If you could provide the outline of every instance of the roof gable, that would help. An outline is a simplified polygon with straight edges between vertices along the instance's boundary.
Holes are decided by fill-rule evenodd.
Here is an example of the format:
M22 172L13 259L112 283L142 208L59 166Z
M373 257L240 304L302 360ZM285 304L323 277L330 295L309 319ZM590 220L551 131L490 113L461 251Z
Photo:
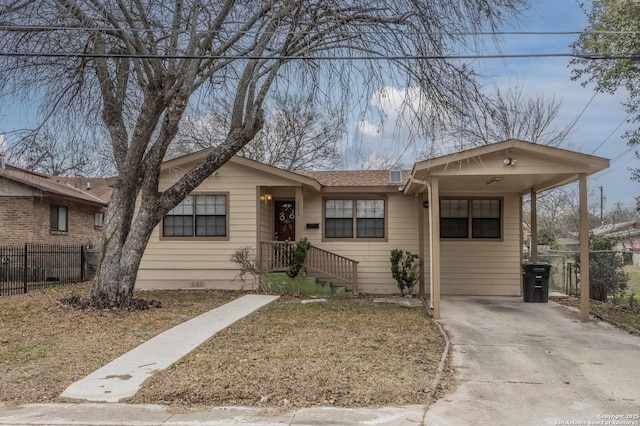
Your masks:
M51 176L39 173L29 171L13 166L7 165L4 169L0 169L0 178L32 190L37 193L55 198L64 199L91 205L105 207L108 202L108 196L110 196L110 190L106 189L101 191L103 198L86 190L81 189L69 182L69 180L78 179L82 179L89 180L86 178L70 178ZM106 188L106 180L95 178L91 180L95 186Z
M416 182L423 181L436 176L441 177L442 189L446 191L491 192L511 192L524 193L530 190L541 191L575 181L580 173L591 174L609 167L608 159L543 145L517 140L509 140L415 163L412 173L413 183L409 185L408 191L421 192L425 188L416 188Z
M265 164L235 154L228 162L240 165L266 173L286 179L320 190L321 186L319 182L313 178ZM195 166L198 162L207 157L214 148L210 148L170 160L163 163L162 170L181 169L189 169Z

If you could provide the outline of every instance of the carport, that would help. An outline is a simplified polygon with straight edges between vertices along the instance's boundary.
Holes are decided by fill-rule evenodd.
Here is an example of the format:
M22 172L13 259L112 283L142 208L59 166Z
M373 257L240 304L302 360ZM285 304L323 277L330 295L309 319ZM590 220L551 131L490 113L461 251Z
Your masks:
M539 193L577 181L579 182L580 228L580 262L584 265L589 263L588 245L587 176L607 168L610 160L568 150L516 140L509 140L416 163L404 191L405 195L421 199L418 222L420 266L419 287L420 295L424 296L429 285L430 303L435 319L441 318L440 294L516 295L522 292L520 265L523 261L523 197L529 195L531 199L531 261L537 261L537 216L536 201ZM589 273L586 267L581 273L580 317L583 322L589 320Z

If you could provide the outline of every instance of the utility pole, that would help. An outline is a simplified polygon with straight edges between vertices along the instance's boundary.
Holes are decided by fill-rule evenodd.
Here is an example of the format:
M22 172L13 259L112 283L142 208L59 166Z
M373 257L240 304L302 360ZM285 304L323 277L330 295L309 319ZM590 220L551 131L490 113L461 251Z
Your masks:
M604 226L604 211L603 207L604 203L603 186L599 186L600 192L600 218L601 226Z

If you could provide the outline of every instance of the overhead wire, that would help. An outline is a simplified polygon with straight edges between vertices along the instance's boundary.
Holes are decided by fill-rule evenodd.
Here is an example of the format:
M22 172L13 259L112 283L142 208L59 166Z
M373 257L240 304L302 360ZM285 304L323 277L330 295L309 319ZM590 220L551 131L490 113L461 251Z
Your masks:
M448 36L484 36L537 35L574 35L589 34L618 35L639 35L640 31L623 30L605 31L586 31L582 30L556 31L464 31L442 32L420 31L412 30L412 33L417 35ZM103 27L87 27L56 25L13 25L4 23L0 23L0 31L14 32L27 31L56 31L75 30L105 32L113 33L132 32L142 32L147 33L156 31L166 33L186 33L191 34L192 30L173 28L125 28ZM262 32L255 29L240 30L233 32L237 33L242 33L250 35L254 35ZM287 34L301 35L308 34L314 34L319 31L286 31ZM385 32L384 30L369 31L360 29L360 34L373 34L378 35ZM208 30L202 32L213 33L224 33L229 31L225 29L220 29L212 31ZM236 21L228 21L224 24L231 25L244 25L244 22ZM390 35L393 31L389 29ZM277 29L274 33L278 33Z
M628 120L631 115L631 113L629 113L618 125L598 146L591 152L591 154L595 154L609 139L609 138L615 134L624 123Z
M306 55L300 56L276 55L270 56L254 55L152 55L118 53L120 54L98 54L82 52L12 52L0 51L0 56L11 57L90 58L167 59L233 59L244 60L261 59L284 60L387 60L391 61L404 60L448 60L542 58L565 57L581 59L604 60L627 59L636 61L640 59L640 54L620 54L611 52L603 53L577 53L573 52L557 53L529 53L469 54L430 55L369 55L356 56L350 55L326 55L320 56ZM78 27L60 25L48 26L18 25L0 24L0 32L41 31L59 31L134 32L186 32L182 29L124 28ZM596 34L613 35L639 35L640 31L492 31L490 32L453 32L446 35L459 36L517 36L534 35L539 36ZM575 126L599 92L597 90L569 127L569 133ZM599 150L630 116L627 116L592 152L592 154ZM444 35L443 33L427 32L416 32L425 35ZM242 31L248 35L257 33L252 29ZM298 35L309 34L310 31L293 32ZM229 26L240 23L228 22ZM225 33L224 29L218 31L218 33Z

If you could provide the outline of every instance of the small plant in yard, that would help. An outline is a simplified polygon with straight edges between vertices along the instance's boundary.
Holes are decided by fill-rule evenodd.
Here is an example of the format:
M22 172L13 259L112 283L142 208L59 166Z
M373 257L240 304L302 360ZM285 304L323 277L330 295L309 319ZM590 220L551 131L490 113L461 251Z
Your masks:
M638 301L639 300L636 300L637 295L635 291L636 290L630 290L628 296L628 304L631 309L633 309L639 304Z
M251 277L254 282L258 283L258 287L259 291L265 291L265 289L261 279L263 272L257 260L255 250L251 247L243 247L234 251L230 257L230 261L239 265L240 267L240 271L237 278L246 284L247 282L247 276Z
M392 276L396 281L402 295L406 294L408 295L412 294L413 289L418 279L418 275L417 271L418 263L417 264L418 254L413 254L409 251L404 252L403 250L397 249L392 249L390 259Z

